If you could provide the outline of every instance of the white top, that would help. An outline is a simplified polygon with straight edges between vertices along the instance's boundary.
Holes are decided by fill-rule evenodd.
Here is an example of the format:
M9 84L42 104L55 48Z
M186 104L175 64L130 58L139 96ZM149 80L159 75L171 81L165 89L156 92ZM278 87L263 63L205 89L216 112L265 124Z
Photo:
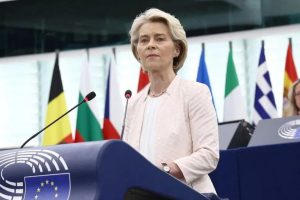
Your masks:
M156 97L150 97L149 95L146 101L145 111L143 122L140 141L140 153L151 162L154 162L155 157L154 159L155 151L154 144L156 132L156 118L158 109L163 95L162 96Z
M203 84L182 79L176 76L167 89L167 90L161 97L158 109L156 110L155 133L154 143L155 155L153 164L161 169L161 162L175 162L181 170L185 178L186 184L190 185L192 188L201 193L215 193L214 187L208 175L212 171L216 168L219 158L219 151L218 128L217 119L210 92L207 86ZM149 89L149 84L140 92L131 98L128 104L127 116L124 131L124 140L130 144L135 149L140 152L140 142L147 100L149 99L148 93Z

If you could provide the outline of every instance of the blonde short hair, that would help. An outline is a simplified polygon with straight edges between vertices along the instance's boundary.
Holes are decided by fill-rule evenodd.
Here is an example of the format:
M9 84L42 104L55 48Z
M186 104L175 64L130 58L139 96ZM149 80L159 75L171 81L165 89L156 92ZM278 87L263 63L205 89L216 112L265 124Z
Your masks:
M146 23L153 22L160 22L165 23L170 31L172 40L178 45L180 49L180 53L178 57L174 58L173 63L173 69L175 73L182 67L185 61L187 54L188 49L187 42L186 34L180 22L177 18L170 14L155 8L150 8L152 9L147 10L136 17L132 24L131 28L129 32L131 44L131 48L134 55L137 60L138 60L137 51L137 45L139 37L139 31L140 27Z
M296 91L295 91L298 84L299 86L300 82L300 79L299 79L293 83L288 93L288 103L286 108L284 108L283 112L283 116L285 117L289 116L293 116L298 115L298 113L300 110L297 105L295 99Z

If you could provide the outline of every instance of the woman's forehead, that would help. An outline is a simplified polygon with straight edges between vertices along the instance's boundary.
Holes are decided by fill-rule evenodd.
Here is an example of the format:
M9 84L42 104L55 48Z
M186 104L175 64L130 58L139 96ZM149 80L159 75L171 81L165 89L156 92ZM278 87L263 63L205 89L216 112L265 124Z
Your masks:
M163 23L159 22L149 22L142 25L139 30L139 36L148 35L170 35L170 32L168 26Z

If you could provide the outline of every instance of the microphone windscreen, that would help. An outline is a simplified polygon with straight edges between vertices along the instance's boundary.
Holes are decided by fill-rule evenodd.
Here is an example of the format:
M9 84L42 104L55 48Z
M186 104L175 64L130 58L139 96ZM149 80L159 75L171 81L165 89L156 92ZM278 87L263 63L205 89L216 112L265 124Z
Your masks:
M132 95L132 94L131 90L126 90L125 93L125 98L129 99Z
M86 102L92 100L94 97L95 99L96 93L93 91L88 94L86 96L84 100Z

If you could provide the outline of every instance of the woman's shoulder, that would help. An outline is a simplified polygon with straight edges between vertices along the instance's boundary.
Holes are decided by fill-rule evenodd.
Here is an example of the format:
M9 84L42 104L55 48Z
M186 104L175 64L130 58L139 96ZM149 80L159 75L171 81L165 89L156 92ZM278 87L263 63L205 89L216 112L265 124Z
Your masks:
M211 92L210 91L207 85L195 81L182 79L180 81L180 88L179 86L181 93L180 91L182 97L184 98L186 102L192 103L194 105L202 105L202 104L206 106L207 104L205 103L210 102L211 102L212 98Z
M200 93L209 92L209 88L205 84L190 80L186 80L186 79L179 78L180 80L181 90L187 92L191 94L196 94Z

